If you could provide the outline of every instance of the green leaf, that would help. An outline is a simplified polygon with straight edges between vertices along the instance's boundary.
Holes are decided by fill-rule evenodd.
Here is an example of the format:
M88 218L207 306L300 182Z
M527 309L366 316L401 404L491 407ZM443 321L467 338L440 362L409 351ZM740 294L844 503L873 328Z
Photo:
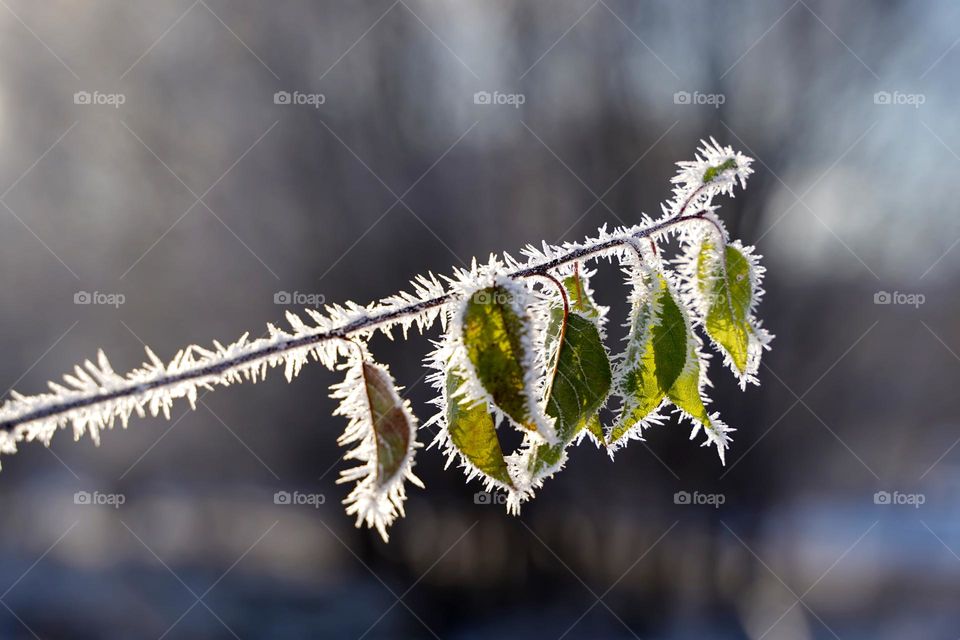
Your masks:
M699 350L699 344L696 339L692 339L689 346L688 357L688 365L672 387L668 395L671 401L689 417L695 422L691 439L702 425L707 437L705 444L711 443L716 446L721 462L725 464L725 450L729 445L730 439L728 434L730 429L718 419L712 419L704 403L700 390L700 370L701 364Z
M658 321L654 326L652 332L656 378L660 389L670 389L683 370L687 357L687 345L689 338L686 322L679 306L663 276L658 276L659 282L658 302L660 309Z
M509 487L513 487L513 482L508 470L493 418L483 402L469 403L454 395L464 382L464 377L451 369L446 374L447 428L450 441L462 456L483 474Z
M668 392L668 397L674 404L708 429L712 428L711 420L700 394L700 364L695 340L691 340L687 355L688 366L677 379Z
M528 317L517 312L512 304L514 294L503 286L497 285L477 291L466 302L462 318L462 336L467 355L480 382L492 399L494 404L516 424L526 429L537 431L537 421L531 413L530 390L527 385L526 368L532 360L533 354L528 354L525 345L530 332L530 322Z
M586 280L581 274L577 273L568 276L564 278L563 283L568 295L571 310L576 312L585 317L596 320L600 317L600 313L588 292Z
M634 306L630 335L622 373L620 393L625 400L621 414L608 439L612 443L620 439L633 427L658 409L674 388L681 384L681 376L690 355L688 346L691 340L683 314L663 274L654 274L647 277L651 294Z
M709 241L703 240L697 262L698 285L700 293L708 302L704 324L708 336L727 356L740 375L748 374L748 363L752 330L749 318L753 294L750 273L750 263L741 250L732 245L726 245L722 261L716 247Z
M563 309L553 309L551 327L559 333L553 341L561 340L553 377L550 384L546 409L547 414L555 419L555 426L558 442L552 445L544 444L539 446L531 469L536 472L557 464L560 460L564 449L582 429L595 422L590 430L598 429L599 423L595 421L597 412L607 399L611 388L612 374L608 355L596 325L592 320L573 312L568 314L565 330L561 331L563 316ZM600 429L600 442L604 441Z
M711 419L703 400L700 381L702 358L700 351L700 341L692 331L684 309L677 300L670 284L662 273L642 277L637 286L649 286L647 294L636 297L631 324L631 331L620 380L620 392L624 397L622 413L607 439L611 447L619 447L635 426L651 416L667 399L695 423L694 434L702 426L707 434L708 441L716 445L722 461L729 441L728 428L718 420Z
M601 315L588 290L587 278L579 272L566 277L561 281L566 292L570 310L577 313L581 316L593 320L599 320ZM556 347L555 343L560 334L560 326L562 319L562 307L556 306L551 309L551 316L546 333L545 348L547 353L552 353L556 358Z
M607 444L606 439L600 419L598 415L594 415L587 423L585 428L594 438L599 445L606 446Z
M737 166L736 162L734 158L729 158L724 162L716 166L709 166L704 173L703 178L703 183L707 183L711 182L724 171L730 169L735 169Z
M363 377L376 445L376 486L383 486L401 471L408 452L411 438L414 428L404 411L390 375L378 366L364 362L362 366Z

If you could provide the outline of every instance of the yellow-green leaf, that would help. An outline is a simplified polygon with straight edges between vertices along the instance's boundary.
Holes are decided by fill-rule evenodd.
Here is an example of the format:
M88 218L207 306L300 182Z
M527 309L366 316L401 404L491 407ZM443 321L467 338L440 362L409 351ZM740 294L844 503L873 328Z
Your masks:
M687 355L687 367L676 380L668 392L669 399L678 407L703 425L707 429L711 429L711 421L700 394L700 365L695 341L691 339Z
M690 418L695 422L694 433L702 426L707 436L707 443L712 443L716 446L721 462L725 462L725 451L729 444L729 428L720 421L712 419L705 405L701 393L700 384L701 364L699 351L699 342L695 339L691 339L688 349L688 363L684 370L671 389L668 394L669 399Z
M454 395L464 382L463 377L451 369L446 375L447 429L450 441L459 453L477 469L485 475L504 485L512 487L513 483L506 464L493 418L483 402L470 403Z
M514 294L504 287L497 285L477 291L466 302L462 317L462 337L466 352L478 379L497 407L518 425L529 430L537 431L537 422L531 412L531 390L527 387L527 369L533 358L526 346L530 330L530 318L514 309L513 298Z
M650 287L650 292L646 299L636 304L632 314L630 335L622 373L620 393L624 398L621 414L609 437L610 442L615 442L625 434L635 425L657 410L679 380L688 359L688 344L690 338L683 314L664 277L658 273L647 277Z
M594 415L587 423L586 427L587 431L591 434L599 445L607 446L606 439L600 419L598 415Z
M562 281L567 293L571 310L576 312L583 316L594 320L600 318L600 313L588 292L586 280L581 274L577 273L568 276Z
M583 428L587 427L606 400L610 391L612 376L608 355L596 324L591 320L572 311L567 317L565 330L562 331L563 309L554 309L552 327L560 334L553 339L554 343L560 340L554 374L550 384L546 409L547 414L555 419L555 427L558 443L551 445L543 444L538 447L532 469L536 472L556 464L560 461L564 449Z
M749 319L753 295L750 273L750 262L740 249L730 244L725 246L722 260L716 245L705 239L701 245L697 263L698 285L700 293L708 302L704 325L708 336L729 358L741 376L747 373L752 330Z
M737 168L736 160L734 158L730 158L720 164L715 166L709 166L705 171L702 178L703 183L706 184L711 182L717 178L723 171Z

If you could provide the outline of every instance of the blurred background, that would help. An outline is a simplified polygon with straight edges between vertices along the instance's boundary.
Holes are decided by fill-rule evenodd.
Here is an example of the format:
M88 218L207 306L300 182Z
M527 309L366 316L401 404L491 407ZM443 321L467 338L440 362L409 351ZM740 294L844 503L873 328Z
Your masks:
M375 300L405 287L409 278L533 243L580 239L602 225L635 224L668 196L674 161L691 158L700 138L711 136L756 158L756 175L721 212L734 235L758 247L768 271L762 317L776 338L756 386L742 393L715 359L715 408L738 430L725 467L675 422L650 432L611 461L588 443L574 451L568 468L514 518L433 449L419 452L417 470L429 489L413 491L387 545L343 514L338 436L344 426L326 392L339 377L314 365L288 386L281 376L204 396L195 413L180 405L170 420L135 420L126 433L106 433L100 448L61 432L49 450L35 444L4 460L0 483L0 637L5 638L735 638L956 638L960 624L960 544L959 303L954 292L960 264L958 83L960 8L955 2L538 0L534 2L148 0L0 0L0 389L34 393L103 347L119 372L140 364L146 342L165 360L186 344L231 340L307 303ZM422 361L430 340L420 336L400 345L377 337L371 347L404 385L422 421L432 414ZM618 345L627 311L619 270L603 262L594 283L601 303L611 305L610 345ZM275 504L277 491L299 492L305 505Z

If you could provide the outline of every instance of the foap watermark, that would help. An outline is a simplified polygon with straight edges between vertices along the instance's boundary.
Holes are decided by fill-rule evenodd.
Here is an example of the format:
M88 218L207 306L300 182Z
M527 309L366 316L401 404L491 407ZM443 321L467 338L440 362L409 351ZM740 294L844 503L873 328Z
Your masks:
M274 294L273 298L274 304L281 305L293 305L319 307L325 303L325 298L324 294L316 293L279 291Z
M89 91L82 90L74 93L73 98L74 104L79 105L110 106L117 108L126 103L126 96L122 93L105 93L98 91L89 92Z
M109 506L118 509L126 502L126 498L124 494L120 493L102 493L98 491L91 492L85 491L76 491L73 498L74 504L79 505Z
M471 301L477 304L486 305L492 304L501 305L508 305L514 303L515 296L507 290L502 288L488 289L490 288L477 291L471 296Z
M912 506L917 509L927 501L924 493L904 493L897 491L890 492L881 490L874 493L873 500L874 504L879 505L903 505Z
M718 108L725 103L726 99L725 94L719 93L704 93L697 91L692 92L684 91L678 91L673 94L673 103L679 105L709 105Z
M321 493L303 493L299 491L287 492L289 491L276 491L273 497L274 504L279 505L310 506L317 509L325 503L325 495Z
M125 295L121 293L113 293L94 291L95 292L79 291L74 294L73 300L74 304L81 305L100 305L113 306L117 308L125 303Z
M302 105L311 106L317 109L327 101L324 93L308 93L297 91L290 92L281 90L274 93L273 102L278 105Z
M921 293L908 293L896 291L892 292L883 291L879 291L874 294L874 305L902 305L911 306L918 308L925 303L925 295Z
M686 505L711 506L717 509L726 502L725 494L719 493L702 493L698 491L691 492L685 491L679 491L674 493L673 500L675 505Z
M492 493L484 491L480 491L475 493L473 498L476 505L502 505L506 503L507 498L506 494L500 493Z
M474 93L473 98L474 105L502 105L511 106L517 109L526 102L525 94L519 93L505 93L498 91L488 92L490 91L479 91Z
M898 91L889 92L887 91L879 91L874 93L873 100L874 104L878 105L911 106L917 109L926 102L925 94L919 93L906 93Z

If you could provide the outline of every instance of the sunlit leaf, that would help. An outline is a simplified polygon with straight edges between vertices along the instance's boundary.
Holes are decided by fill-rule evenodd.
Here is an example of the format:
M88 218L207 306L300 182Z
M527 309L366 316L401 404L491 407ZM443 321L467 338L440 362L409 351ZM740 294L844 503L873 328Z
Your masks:
M462 340L475 375L494 404L518 426L531 431L538 431L538 412L531 387L530 369L533 365L533 355L530 343L530 320L523 309L517 309L513 291L501 286L492 286L477 291L465 302L462 318Z
M708 302L704 326L708 335L729 358L739 374L747 373L752 330L749 319L753 295L750 274L750 263L745 255L736 247L730 244L726 245L721 260L718 247L712 241L704 240L701 244L697 267L699 292Z
M587 423L585 428L593 437L598 444L602 446L606 446L606 439L600 419L598 415L594 415Z
M691 340L687 353L686 368L677 378L667 393L670 400L678 407L709 429L711 425L711 420L700 394L700 365L695 342Z
M725 452L731 441L729 433L735 430L722 423L716 414L711 416L705 405L701 380L701 368L705 365L699 350L699 341L693 337L690 342L686 367L674 384L668 394L670 400L694 425L690 438L694 438L702 426L707 439L702 446L715 445L721 461L725 464Z
M580 272L569 275L563 279L563 285L566 290L571 310L587 318L595 320L601 316L600 312L590 295L585 277Z
M642 276L649 293L642 299L636 301L632 313L630 333L621 376L620 393L623 397L623 407L619 418L610 433L609 440L615 443L631 429L653 414L661 405L681 375L688 358L688 330L682 312L664 277L658 273L652 273Z
M640 437L642 428L663 420L658 410L669 401L694 423L692 438L702 426L707 436L707 443L715 444L722 460L729 442L728 427L710 415L705 406L700 369L705 366L699 338L693 332L686 310L667 277L663 273L652 272L637 275L634 285L640 289L639 295L635 294L631 323L631 333L621 371L620 392L623 396L621 415L611 431L609 441L614 450L631 438Z
M596 324L589 319L573 312L569 313L563 329L563 309L554 309L551 329L559 334L553 342L559 341L559 350L547 398L546 413L555 419L555 426L558 442L552 445L540 445L537 450L533 471L537 472L557 464L560 460L564 449L583 428L587 427L609 395L612 376L608 355Z
M474 467L484 475L506 486L512 486L513 482L510 476L496 429L494 419L483 402L470 402L458 397L457 392L464 383L463 377L451 369L445 378L447 411L446 420L449 439L458 452Z

